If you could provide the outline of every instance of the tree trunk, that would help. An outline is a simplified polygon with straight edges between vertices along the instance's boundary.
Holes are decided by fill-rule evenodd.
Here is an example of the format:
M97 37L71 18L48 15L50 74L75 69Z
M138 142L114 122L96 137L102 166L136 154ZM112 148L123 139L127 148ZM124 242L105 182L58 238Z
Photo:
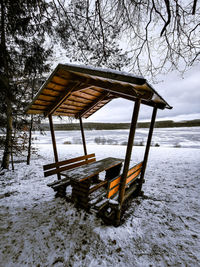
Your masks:
M12 113L12 105L11 101L7 96L6 101L6 108L7 122L6 137L4 151L1 167L3 168L1 169L8 169L9 167L9 161L11 152L12 140L12 120L13 122Z
M27 165L30 165L31 149L32 140L32 136L33 122L33 115L31 115L31 119L29 131L29 137L28 150L27 161Z

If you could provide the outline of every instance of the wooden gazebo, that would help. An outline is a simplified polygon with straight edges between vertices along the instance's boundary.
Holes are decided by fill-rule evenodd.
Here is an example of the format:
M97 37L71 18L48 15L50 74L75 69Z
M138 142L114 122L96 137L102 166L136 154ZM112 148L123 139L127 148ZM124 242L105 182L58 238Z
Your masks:
M49 119L51 133L55 160L54 164L45 165L44 169L47 173L46 176L57 173L58 179L53 186L58 189L59 185L64 186L64 191L69 183L73 184L74 191L85 202L84 197L86 193L86 187L90 188L87 195L104 185L108 184L108 192L106 200L103 201L100 214L105 214L106 209L113 205L112 214L105 216L104 221L110 221L114 224L119 224L123 202L129 196L134 194L138 196L141 192L148 156L157 110L158 109L172 108L143 77L135 76L131 74L108 69L104 69L70 64L59 64L41 88L27 109L27 114L42 114ZM132 118L125 160L124 161L122 173L119 177L119 169L115 169L120 163L111 159L101 162L101 169L98 173L92 174L87 173L88 168L96 164L93 156L87 155L87 151L82 121L82 118L87 118L97 111L112 100L118 98L123 98L135 102ZM65 161L59 162L54 134L52 116L66 116L75 118L80 120L80 125L85 155L75 159L69 159ZM152 116L150 126L143 162L129 170L129 166L134 139L140 104L147 105L153 108ZM91 180L91 177L97 177L99 172L103 170L107 170L106 181L102 181L91 189L91 181L87 185L87 180ZM79 166L83 166L83 163L86 169L87 176L77 178L78 182L73 179L75 177L70 177L70 168L73 176L80 176ZM115 197L115 201L107 201L113 196ZM109 161L109 167L105 167L107 163ZM82 185L78 188L77 184ZM62 174L65 178L61 178ZM68 166L62 167L66 164ZM78 191L82 192L80 195ZM78 198L76 196L76 203ZM77 169L77 175L75 170Z

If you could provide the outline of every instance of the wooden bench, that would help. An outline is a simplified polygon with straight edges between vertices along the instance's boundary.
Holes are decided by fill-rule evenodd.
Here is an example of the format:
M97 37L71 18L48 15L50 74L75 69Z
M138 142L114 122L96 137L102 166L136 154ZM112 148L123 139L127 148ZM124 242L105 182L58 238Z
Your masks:
M70 177L66 176L68 175L63 173L63 172L69 170L74 169L81 166L88 164L89 164L96 161L95 154L93 154L95 153L84 156L81 156L74 158L49 164L43 166L44 174L45 178L46 177L53 175L58 174L61 176L65 177L65 178L57 180L51 183L50 183L46 185L52 188L57 192L56 195L57 196L64 196L65 194L66 188L69 184L70 186Z
M114 178L108 181L108 184L106 194L104 198L100 197L100 201L96 200L97 201L94 200L90 202L91 206L92 206L98 210L98 214L106 224L114 224L115 219L116 211L119 207L118 198L121 179L121 175L119 176ZM128 199L137 189L138 184L137 182L140 175L143 163L144 162L141 162L129 169L126 180L126 186L124 198L124 201Z
M143 162L140 162L140 163L136 165L130 169L129 169L126 180L126 184L125 199L132 193L128 193L130 190L131 184L136 181L141 172L141 170ZM121 180L121 176L117 177L115 177L115 178L109 181L107 191L107 196L106 194L107 199L113 198L118 194Z

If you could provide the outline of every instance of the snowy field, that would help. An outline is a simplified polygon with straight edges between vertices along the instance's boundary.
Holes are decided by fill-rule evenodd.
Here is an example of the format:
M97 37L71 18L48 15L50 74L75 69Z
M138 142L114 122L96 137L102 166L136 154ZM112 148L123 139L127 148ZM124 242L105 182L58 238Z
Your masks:
M152 145L158 144L159 146L172 147L180 147L189 148L187 147L196 148L200 148L200 127L181 127L177 128L155 128L153 136ZM99 130L85 131L85 136L87 144L97 144L122 145L126 145L128 139L129 129L125 130ZM56 131L55 134L57 143L60 144L68 143L73 144L82 144L82 141L80 131ZM136 132L135 139L135 143L138 145L142 143L144 146L147 139L148 132L148 128L138 128ZM50 132L46 130L45 135L40 135L37 131L32 137L36 138L35 143L40 144L46 144L51 143L51 139Z
M124 223L117 228L103 225L100 219L93 214L89 214L75 208L73 204L67 202L63 199L55 198L53 190L45 185L56 177L43 178L42 166L53 161L52 145L37 139L38 155L32 160L31 165L27 166L23 163L15 164L15 172L9 171L0 176L0 219L0 267L17 267L30 266L45 267L49 266L82 267L101 267L113 266L117 267L136 266L200 266L200 153L200 149L192 148L179 148L162 146L151 148L146 174L146 182L143 188L145 195L144 199L138 198L132 201L132 205L125 215ZM95 152L97 160L109 156L124 158L126 146L117 145L102 145L88 144L88 153ZM83 154L83 149L81 145L64 145L62 140L58 145L59 159L74 157ZM137 163L143 159L144 147L133 147L132 163Z

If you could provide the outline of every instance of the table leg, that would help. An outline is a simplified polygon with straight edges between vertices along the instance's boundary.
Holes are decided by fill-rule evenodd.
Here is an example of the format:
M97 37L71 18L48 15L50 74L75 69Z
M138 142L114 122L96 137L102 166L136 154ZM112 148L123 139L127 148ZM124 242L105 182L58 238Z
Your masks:
M122 164L122 163L119 164L111 168L106 171L105 180L110 180L114 178L119 175L121 170Z

